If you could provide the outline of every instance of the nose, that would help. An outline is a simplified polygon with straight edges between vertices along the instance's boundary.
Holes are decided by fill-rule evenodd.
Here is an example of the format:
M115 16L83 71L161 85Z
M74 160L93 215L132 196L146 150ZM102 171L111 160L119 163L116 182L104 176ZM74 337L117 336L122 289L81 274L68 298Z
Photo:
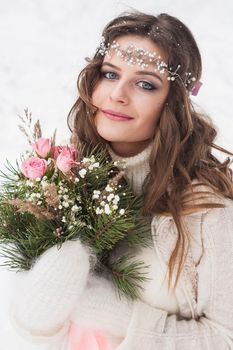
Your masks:
M126 104L129 102L129 98L128 91L125 83L117 80L111 90L110 95L110 99L115 102L119 102L125 104Z

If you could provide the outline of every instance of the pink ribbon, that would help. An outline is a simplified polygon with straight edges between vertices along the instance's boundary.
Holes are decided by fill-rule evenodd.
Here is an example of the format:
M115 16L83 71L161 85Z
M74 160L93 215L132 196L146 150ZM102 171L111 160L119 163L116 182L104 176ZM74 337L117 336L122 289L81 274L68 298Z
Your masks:
M68 350L108 350L108 348L107 337L101 332L96 330L84 328L78 326L74 323L72 323L70 327L69 338L69 343Z
M193 96L197 96L198 93L202 85L202 82L198 81L199 82L196 82L191 91L191 93Z

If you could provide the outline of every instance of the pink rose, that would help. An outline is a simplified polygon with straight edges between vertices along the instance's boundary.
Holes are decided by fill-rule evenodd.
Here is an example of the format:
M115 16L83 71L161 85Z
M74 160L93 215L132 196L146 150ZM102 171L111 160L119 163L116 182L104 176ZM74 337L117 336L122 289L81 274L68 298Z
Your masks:
M61 152L63 147L61 146L55 146L52 148L53 154L53 159L54 157L55 161Z
M73 148L65 147L61 147L61 149L59 155L57 156L56 163L58 169L65 173L71 170L72 167L75 162L75 151Z
M41 178L45 173L47 169L47 162L43 159L38 158L34 157L31 157L23 161L22 166L22 171L25 176L31 179Z
M62 152L63 149L68 150L71 152L73 159L74 161L76 158L76 151L73 147L63 146L55 146L52 148L53 152L53 158L56 160L61 152Z
M51 149L51 143L50 139L40 138L34 143L32 145L33 150L37 153L37 155L43 158L46 158L48 155Z

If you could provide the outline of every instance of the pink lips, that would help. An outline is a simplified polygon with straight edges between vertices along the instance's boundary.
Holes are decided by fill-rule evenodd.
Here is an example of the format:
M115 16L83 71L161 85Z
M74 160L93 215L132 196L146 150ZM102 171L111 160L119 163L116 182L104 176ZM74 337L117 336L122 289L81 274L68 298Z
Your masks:
M128 115L116 112L108 109L109 110L102 110L102 111L106 116L108 118L112 120L125 121L127 121L133 119L133 118Z

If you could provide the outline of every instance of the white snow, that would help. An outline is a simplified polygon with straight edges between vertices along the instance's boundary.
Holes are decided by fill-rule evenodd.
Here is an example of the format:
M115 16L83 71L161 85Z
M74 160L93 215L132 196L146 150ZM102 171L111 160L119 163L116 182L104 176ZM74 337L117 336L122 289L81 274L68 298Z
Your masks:
M171 0L123 1L103 0L99 1L55 0L0 0L0 45L1 49L0 60L0 151L0 169L3 169L6 158L13 162L27 147L27 141L17 128L19 120L18 114L23 115L24 109L28 107L35 119L40 118L45 137L50 137L56 127L58 131L58 141L66 140L70 135L66 124L66 117L76 97L76 79L79 72L85 64L85 57L93 54L100 40L101 31L106 23L115 16L131 8L154 14L165 12L178 17L188 25L198 42L203 60L203 85L198 96L193 98L212 118L219 132L217 143L231 151L233 150L232 130L233 126L232 104L233 98L233 66L232 62L233 48L233 2L228 0ZM1 295L0 329L10 332L10 326L7 313L10 298L12 273L0 268ZM20 345L16 334L12 333L11 345L6 342L7 336L0 338L0 350L26 350L26 345ZM31 345L27 348L34 349Z

